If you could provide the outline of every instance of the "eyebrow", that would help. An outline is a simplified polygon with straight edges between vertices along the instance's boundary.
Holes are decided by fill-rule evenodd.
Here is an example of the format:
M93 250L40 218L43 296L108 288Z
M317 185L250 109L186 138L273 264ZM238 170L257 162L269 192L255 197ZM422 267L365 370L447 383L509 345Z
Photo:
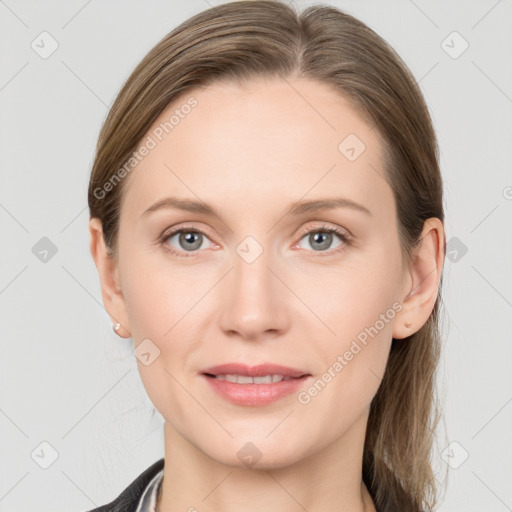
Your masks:
M338 208L349 208L363 213L372 217L371 211L366 207L347 198L334 197L336 198L327 198L311 200L299 201L292 204L287 214L297 215ZM221 217L215 209L206 203L189 199L184 199L176 197L167 197L153 204L143 212L142 217L149 215L151 213L164 208L169 208L208 215L217 217L221 220Z

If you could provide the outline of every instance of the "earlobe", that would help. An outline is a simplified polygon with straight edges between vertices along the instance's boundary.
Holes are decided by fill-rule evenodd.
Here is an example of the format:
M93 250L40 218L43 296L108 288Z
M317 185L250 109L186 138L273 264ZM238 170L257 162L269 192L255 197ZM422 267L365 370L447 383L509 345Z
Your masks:
M410 279L407 280L410 288L402 303L403 308L397 316L393 331L393 338L400 339L406 338L419 330L427 321L432 312L438 295L440 278L444 263L445 245L444 227L440 219L430 218L425 221L419 244L414 253L413 260L409 269Z
M126 305L120 284L118 265L109 254L104 240L102 226L100 219L96 218L91 218L89 223L90 241L90 251L96 266L99 277L103 302L105 309L110 317L113 324L120 324L119 328L113 331L121 337L131 337Z

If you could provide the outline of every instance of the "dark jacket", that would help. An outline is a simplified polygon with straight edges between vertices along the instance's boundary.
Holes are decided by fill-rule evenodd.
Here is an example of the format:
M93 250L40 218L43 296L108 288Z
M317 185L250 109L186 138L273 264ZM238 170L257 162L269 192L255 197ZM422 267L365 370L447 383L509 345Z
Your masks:
M150 466L132 481L127 488L125 488L119 496L109 503L87 512L135 512L140 498L144 490L152 479L164 466L164 458L161 458ZM420 512L417 508L412 505L407 495L401 491L397 492L396 496L392 498L388 496L383 499L384 503L378 505L376 499L376 488L369 485L369 479L364 471L363 479L374 502L378 512Z
M130 483L127 488L124 489L119 496L109 503L89 511L90 512L134 512L136 509L140 498L144 490L152 479L164 466L164 458L161 458L145 470Z

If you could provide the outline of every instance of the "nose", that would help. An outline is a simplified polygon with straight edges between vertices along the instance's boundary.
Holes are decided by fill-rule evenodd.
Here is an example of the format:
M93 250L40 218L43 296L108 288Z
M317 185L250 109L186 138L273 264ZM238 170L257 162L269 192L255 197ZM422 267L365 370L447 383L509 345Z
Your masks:
M255 340L282 335L289 327L289 309L287 305L291 299L291 293L279 278L268 253L264 250L254 261L246 260L236 252L232 269L223 281L223 287L221 292L222 302L222 311L220 317L220 326L227 336L234 336L238 334L241 338Z

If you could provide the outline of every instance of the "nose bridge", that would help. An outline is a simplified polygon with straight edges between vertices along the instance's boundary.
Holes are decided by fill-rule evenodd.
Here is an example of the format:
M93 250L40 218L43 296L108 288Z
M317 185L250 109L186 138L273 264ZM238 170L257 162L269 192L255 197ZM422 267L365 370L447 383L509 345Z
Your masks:
M234 267L233 278L235 281L234 287L237 293L243 293L245 290L245 296L251 293L257 295L262 294L271 295L270 291L271 285L270 281L271 273L268 268L272 263L272 257L269 249L261 244L252 236L247 236L236 248L236 256L234 259Z
M227 281L226 293L222 315L222 326L225 330L238 332L245 337L254 337L268 330L282 330L285 325L285 317L283 303L277 280L268 267L273 268L273 253L253 236L247 236L238 245L233 256L233 269Z

